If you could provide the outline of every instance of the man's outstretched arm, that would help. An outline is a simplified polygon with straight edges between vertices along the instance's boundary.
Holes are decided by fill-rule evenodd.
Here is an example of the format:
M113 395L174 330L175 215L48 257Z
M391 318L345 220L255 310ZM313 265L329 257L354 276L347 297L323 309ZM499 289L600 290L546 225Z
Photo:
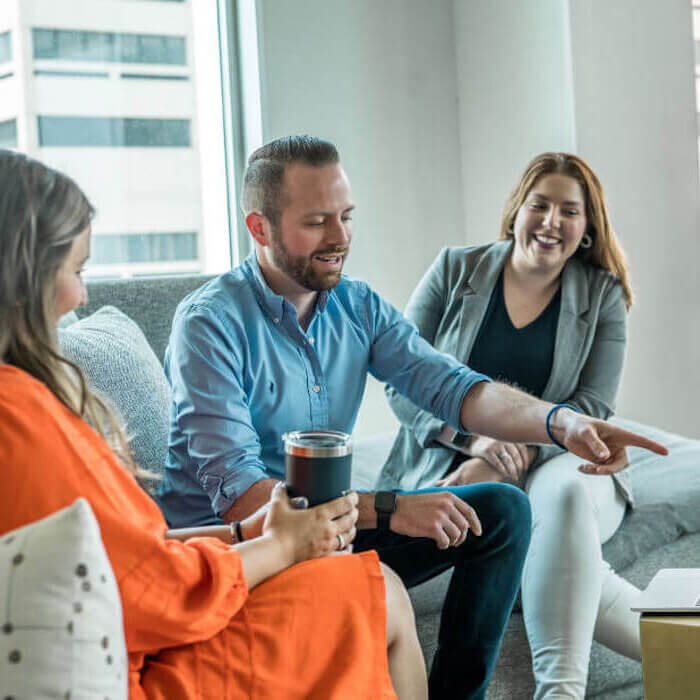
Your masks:
M460 412L460 420L464 430L510 442L551 444L546 431L546 417L554 405L540 400L506 385L494 382L481 382L471 387L463 400ZM550 429L558 442L588 463L581 468L588 473L602 474L615 472L627 466L626 446L641 447L662 455L667 454L667 449L658 443L608 423L565 408L559 408L550 417Z

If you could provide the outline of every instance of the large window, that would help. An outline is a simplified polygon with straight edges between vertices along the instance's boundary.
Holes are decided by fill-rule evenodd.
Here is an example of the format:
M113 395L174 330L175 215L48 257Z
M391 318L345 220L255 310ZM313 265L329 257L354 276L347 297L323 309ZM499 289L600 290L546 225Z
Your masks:
M16 119L11 119L13 120L0 121L0 147L5 148L13 148L17 146L17 136Z
M91 257L86 266L87 277L133 276L224 272L248 253L249 236L240 236L236 188L246 153L259 144L244 133L240 75L257 75L257 71L240 65L242 27L251 27L251 19L241 19L242 6L255 16L253 0L59 0L26 0L10 3L0 0L0 146L13 147L73 177L97 210L92 225ZM27 61L1 64L12 47L18 53L17 36L25 40ZM256 34L247 29L246 49L257 56ZM3 81L5 73L15 77Z
M35 28L32 33L33 37L33 54L35 59L57 59L75 61L136 63L186 65L186 42L183 36L175 36L88 31L81 31Z
M190 147L190 121L185 119L156 119L38 116L39 142L40 146L119 147Z
M9 31L7 32L0 33L0 63L8 62L12 60L12 55L11 34Z

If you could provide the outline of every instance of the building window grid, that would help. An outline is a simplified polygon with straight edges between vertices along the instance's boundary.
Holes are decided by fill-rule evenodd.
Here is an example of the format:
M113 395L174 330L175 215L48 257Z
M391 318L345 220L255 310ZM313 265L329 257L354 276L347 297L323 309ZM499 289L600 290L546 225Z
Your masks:
M105 32L86 32L34 29L34 58L130 63L186 65L185 38L153 35L134 35ZM90 146L114 146L177 147L190 146L190 120L174 119L101 118L79 117L40 117L38 119L41 145ZM197 232L173 233L111 234L95 235L91 261L96 265L192 262L198 261ZM175 75L132 74L124 73L121 78L189 80L189 76ZM46 71L37 70L34 74L86 77L78 72ZM93 77L109 77L104 72ZM0 136L5 137L9 129L5 129Z
M186 147L191 146L189 119L157 119L49 116L38 116L39 146L56 147Z
M48 77L89 78L111 79L112 74L106 71L86 70L88 71L72 70L48 69L40 68L42 69L34 69L33 73L35 76ZM127 80L131 79L159 81L190 81L190 76L185 74L130 73L124 72L117 72L116 77ZM6 75L0 75L0 79L14 74L11 72Z
M157 80L176 81L189 81L191 76L178 74L161 74L139 73L126 73L122 72L119 76L123 79Z
M150 34L128 34L115 32L66 30L40 27L32 30L33 56L38 61L78 61L116 64L114 69L93 71L54 71L45 63L39 62L34 74L45 78L52 76L81 78L100 77L152 80L193 80L189 73L187 36ZM153 232L120 234L96 232L91 262L109 276L125 274L123 265L128 265L128 275L137 276L194 270L200 264L201 244L199 231L170 233ZM160 139L154 138L148 127L156 127L159 120L108 119L108 124L92 124L92 139L116 146L191 145L192 122L185 119L160 121L171 125L171 135ZM45 138L40 140L42 147L56 123L48 120L67 118L35 115ZM12 137L16 142L16 124L4 125L3 136L12 129ZM172 2L191 4L184 0L151 0L152 4ZM120 72L118 63L131 64L132 70ZM168 68L186 67L185 74L172 72ZM69 138L86 141L85 135L75 134ZM85 125L73 121L74 133ZM144 67L162 65L162 69ZM73 119L90 119L77 116ZM232 96L224 94L224 100Z
M186 37L176 36L54 29L44 28L33 28L33 58L40 59L103 62L179 65L186 65Z
M0 121L0 147L5 148L15 148L17 145L17 130L16 119Z
M61 70L35 69L33 72L35 76L54 77L94 78L109 78L109 73L100 71L85 71Z
M100 265L197 261L198 253L197 234L193 232L172 232L165 233L97 234L93 236L90 264Z
M6 63L12 61L13 56L12 51L12 45L11 32L7 31L0 34L0 63Z

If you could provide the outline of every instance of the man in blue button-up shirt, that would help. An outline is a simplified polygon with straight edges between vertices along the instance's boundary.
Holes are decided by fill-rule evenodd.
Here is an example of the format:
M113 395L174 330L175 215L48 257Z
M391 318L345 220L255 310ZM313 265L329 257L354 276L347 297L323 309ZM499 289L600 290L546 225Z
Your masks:
M333 144L309 137L290 137L267 144L250 156L241 201L256 249L239 267L213 280L185 298L176 312L165 365L173 393L169 455L159 499L170 525L180 527L240 521L245 539L258 535L272 486L285 475L281 434L292 430L329 429L352 432L369 372L432 413L458 434L468 430L513 442L549 442L552 437L586 460L605 464L588 468L613 471L626 465L625 444L664 449L604 423L537 400L470 370L450 356L435 351L403 316L364 283L340 274L351 242L353 205L348 181ZM439 643L430 678L431 697L483 697L519 583L531 529L528 499L518 489L501 483L383 495L379 530L374 493L360 494L356 551L372 548L411 586L455 566L442 617ZM395 512L386 515L387 496Z

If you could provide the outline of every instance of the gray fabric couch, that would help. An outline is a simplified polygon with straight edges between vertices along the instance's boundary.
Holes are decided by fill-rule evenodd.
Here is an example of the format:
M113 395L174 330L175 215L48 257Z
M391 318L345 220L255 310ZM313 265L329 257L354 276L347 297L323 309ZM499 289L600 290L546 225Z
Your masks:
M639 587L644 587L660 567L700 566L700 442L625 421L619 422L650 436L669 447L671 456L663 459L637 451L633 456L630 472L637 498L637 508L628 514L620 530L604 547L604 554L615 570ZM106 305L116 306L137 323L144 333L157 358L162 361L169 334L172 315L181 298L208 279L200 276L94 282L89 284L90 305L78 311L81 318ZM488 695L489 700L509 700L532 697L534 685L530 668L530 655L521 615L517 608L511 617ZM609 700L641 698L641 666L594 643L589 674L588 697ZM435 649L441 605L449 575L441 576L410 591L416 613L419 634L428 664ZM354 486L358 488L371 488L392 443L393 435L382 435L356 443L353 467ZM152 452L164 454L168 436L159 428L149 439L153 441Z

